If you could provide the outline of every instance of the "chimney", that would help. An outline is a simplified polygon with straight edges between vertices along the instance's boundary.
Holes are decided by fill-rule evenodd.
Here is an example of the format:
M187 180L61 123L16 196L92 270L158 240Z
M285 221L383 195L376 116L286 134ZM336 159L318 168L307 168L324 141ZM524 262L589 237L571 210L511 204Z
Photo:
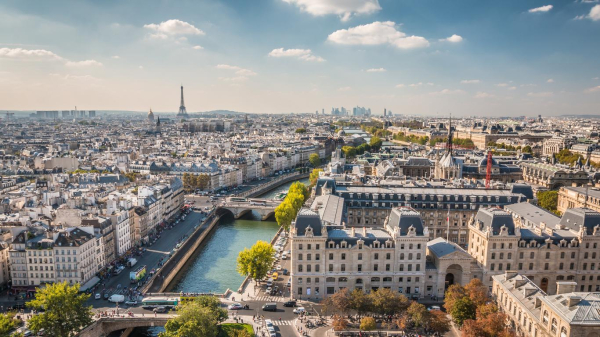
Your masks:
M355 229L353 226L351 229L351 236L354 237L355 235Z
M366 227L363 227L363 236L366 237L367 235L367 231Z
M576 305L581 302L582 298L579 296L569 296L567 300L567 304L569 308Z
M518 275L518 272L516 271L512 271L509 270L505 271L505 280L508 280Z
M564 281L560 281L558 282L557 283L557 289L556 293L557 295L575 292L577 284L576 282Z

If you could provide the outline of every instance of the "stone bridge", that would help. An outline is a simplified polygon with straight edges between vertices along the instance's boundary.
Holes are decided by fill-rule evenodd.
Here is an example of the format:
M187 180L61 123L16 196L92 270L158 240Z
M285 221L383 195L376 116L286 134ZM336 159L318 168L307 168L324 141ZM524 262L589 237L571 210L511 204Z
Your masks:
M245 201L233 202L228 200L217 206L216 213L218 215L223 215L228 212L232 213L235 218L237 219L250 212L254 211L260 214L262 220L265 220L273 215L275 208L282 202L279 200L252 198Z
M112 332L122 330L126 330L121 336L126 337L132 332L134 328L141 327L145 327L164 326L171 316L166 314L160 314L156 317L150 312L147 317L142 317L112 318L111 317L99 319L79 333L77 337L103 337L107 336Z

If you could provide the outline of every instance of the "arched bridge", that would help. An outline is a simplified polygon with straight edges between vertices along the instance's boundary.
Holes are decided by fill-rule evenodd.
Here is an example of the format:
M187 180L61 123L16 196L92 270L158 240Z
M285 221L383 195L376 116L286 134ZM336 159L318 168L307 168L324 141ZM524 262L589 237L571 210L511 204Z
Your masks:
M281 202L281 200L250 198L237 198L229 198L221 204L217 206L216 213L218 215L223 215L227 212L231 212L236 219L250 212L255 211L261 215L261 219L265 220L274 214L274 210Z
M136 316L136 317L119 318L109 317L101 318L83 330L78 335L78 337L103 337L107 336L112 332L121 330L125 330L123 336L127 336L134 328L141 327L145 327L164 326L172 315L160 314L155 317L151 312L147 316L143 317Z

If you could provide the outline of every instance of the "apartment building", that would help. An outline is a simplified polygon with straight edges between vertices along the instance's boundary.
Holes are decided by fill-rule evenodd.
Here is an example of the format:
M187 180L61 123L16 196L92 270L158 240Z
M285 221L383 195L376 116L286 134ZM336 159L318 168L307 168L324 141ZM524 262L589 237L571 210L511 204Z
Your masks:
M593 186L584 186L578 187L566 186L560 188L558 195L557 210L563 213L570 208L585 207L600 212L600 188Z
M507 270L514 270L526 276L545 292L551 294L556 293L556 281L578 281L580 291L600 291L600 268L598 268L598 259L600 255L600 213L589 209L582 208L568 209L557 223L548 223L541 222L532 227L520 227L514 224L515 214L497 208L480 209L469 223L470 232L468 253L476 259L483 272L482 282L491 288L493 281L492 276L502 274Z
M53 247L56 266L56 277L55 282L67 282L71 284L77 283L83 285L93 278L97 271L96 262L96 247L94 227L75 227L53 234L54 247Z

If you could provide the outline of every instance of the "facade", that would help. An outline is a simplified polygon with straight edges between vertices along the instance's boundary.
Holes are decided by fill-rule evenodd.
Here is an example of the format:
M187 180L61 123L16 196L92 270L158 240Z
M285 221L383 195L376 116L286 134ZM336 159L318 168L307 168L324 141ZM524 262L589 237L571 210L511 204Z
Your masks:
M598 311L600 304L600 298L597 293L585 292L576 292L577 282L561 281L556 283L556 295L548 295L528 278L514 271L507 271L503 274L493 276L493 295L498 305L499 309L507 315L511 328L515 330L518 336L533 337L552 337L556 336L565 337L595 337L600 336L600 315Z
M583 170L575 169L549 164L529 162L521 162L520 165L523 171L523 179L528 183L538 185L548 189L558 189L563 186L570 186L574 185L579 186L589 183L589 174Z
M493 276L502 274L507 270L514 270L523 274L545 292L551 294L556 293L556 281L577 281L581 291L600 291L600 269L597 262L600 255L600 213L582 208L568 209L558 223L539 223L532 227L518 227L513 219L519 217L498 208L479 209L476 216L470 220L469 254L474 257L483 271L483 283L491 288Z
M53 238L54 242L54 247L53 247L56 266L56 278L53 282L67 282L71 284L78 283L83 285L93 278L97 271L96 260L96 245L94 231L94 227L74 227L54 234Z
M585 207L600 212L600 190L596 187L561 187L558 194L557 210L563 213L570 208L574 208Z

